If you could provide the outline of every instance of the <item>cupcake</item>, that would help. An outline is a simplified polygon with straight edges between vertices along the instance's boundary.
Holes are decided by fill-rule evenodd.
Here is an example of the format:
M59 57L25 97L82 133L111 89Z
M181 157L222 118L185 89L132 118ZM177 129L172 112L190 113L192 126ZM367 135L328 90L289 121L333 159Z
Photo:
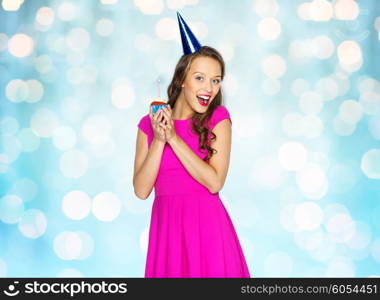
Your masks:
M151 102L152 111L153 115L157 112L160 108L165 106L165 107L169 108L169 104L165 103L162 98L155 98L153 102Z

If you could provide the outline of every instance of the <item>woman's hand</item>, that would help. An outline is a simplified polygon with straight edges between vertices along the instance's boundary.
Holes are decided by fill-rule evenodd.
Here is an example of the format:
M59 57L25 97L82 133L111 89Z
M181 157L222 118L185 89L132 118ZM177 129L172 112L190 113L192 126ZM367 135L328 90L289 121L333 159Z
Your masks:
M154 138L161 142L166 143L165 130L165 126L163 122L161 121L166 120L163 118L163 114L160 108L159 112L158 110L153 116L153 110L151 106L150 108L150 112L149 114L151 122L153 129L154 134Z
M162 110L163 112L164 121L162 122L165 124L164 126L166 141L168 142L175 137L176 137L176 133L173 119L172 118L172 111L170 107L170 105L168 108L164 107L162 107L160 111Z

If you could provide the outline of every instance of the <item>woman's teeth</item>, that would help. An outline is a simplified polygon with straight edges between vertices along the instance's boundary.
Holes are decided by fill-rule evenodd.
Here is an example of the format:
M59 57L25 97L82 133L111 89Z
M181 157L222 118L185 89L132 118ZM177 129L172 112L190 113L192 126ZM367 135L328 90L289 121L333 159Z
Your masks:
M208 104L209 100L209 98L207 97L201 96L197 96L198 100L200 103L200 104L204 105L204 106Z

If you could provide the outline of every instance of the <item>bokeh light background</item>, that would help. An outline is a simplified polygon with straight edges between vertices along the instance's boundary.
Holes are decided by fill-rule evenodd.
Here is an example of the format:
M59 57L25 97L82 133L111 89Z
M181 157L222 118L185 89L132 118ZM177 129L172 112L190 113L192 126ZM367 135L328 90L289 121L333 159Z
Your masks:
M151 208L155 192L144 202L134 195L132 181L137 123L148 111L148 105L157 94L156 80L160 79L161 97L165 92L182 51L175 10L180 12L202 44L218 48L225 58L228 73L223 83L225 103L233 118L233 142L229 174L220 195L234 223L253 277L294 276L368 277L380 275L380 11L380 1L272 0L243 1L165 0L38 1L1 0L0 16L0 276L10 277L103 276L144 277Z

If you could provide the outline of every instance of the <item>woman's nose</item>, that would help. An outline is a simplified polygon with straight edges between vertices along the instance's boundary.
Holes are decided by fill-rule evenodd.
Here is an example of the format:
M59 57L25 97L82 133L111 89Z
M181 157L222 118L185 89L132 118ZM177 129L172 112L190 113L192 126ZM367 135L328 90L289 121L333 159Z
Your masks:
M205 88L207 92L211 92L212 90L212 86L210 81L205 81Z

